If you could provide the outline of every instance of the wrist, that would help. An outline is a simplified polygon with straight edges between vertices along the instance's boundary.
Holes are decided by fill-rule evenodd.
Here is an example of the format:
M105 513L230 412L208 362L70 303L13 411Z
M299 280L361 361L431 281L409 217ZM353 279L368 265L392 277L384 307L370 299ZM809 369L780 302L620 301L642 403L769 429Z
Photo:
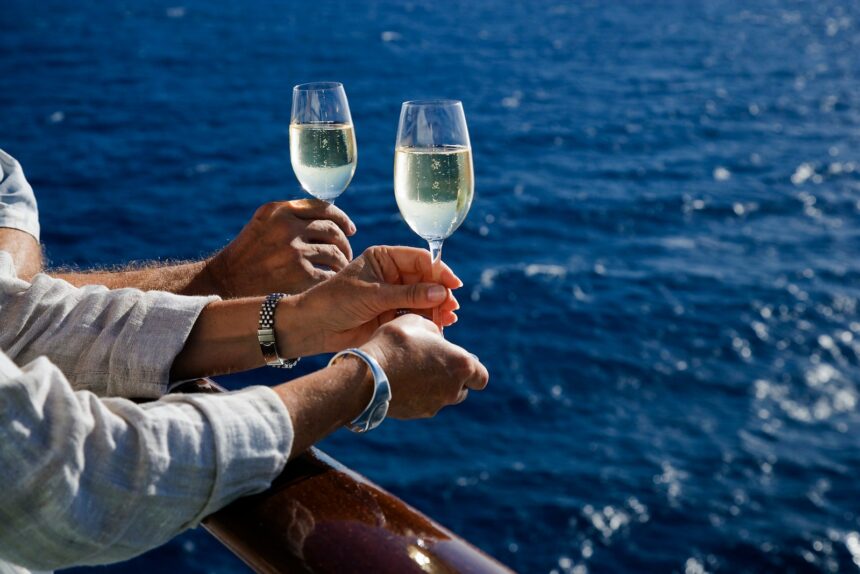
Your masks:
M227 287L224 279L228 276L220 257L221 253L216 254L202 261L202 265L195 278L194 282L198 293L215 294L226 298L234 296Z
M374 387L374 380L369 368L363 360L355 356L345 355L325 369L331 373L332 381L337 381L343 389L345 397L341 403L343 408L338 417L339 426L347 425L362 413L372 399Z
M278 303L275 318L275 328L277 336L278 354L282 357L301 357L316 354L323 351L316 342L315 332L316 328L314 319L307 314L305 301L301 295L284 296Z

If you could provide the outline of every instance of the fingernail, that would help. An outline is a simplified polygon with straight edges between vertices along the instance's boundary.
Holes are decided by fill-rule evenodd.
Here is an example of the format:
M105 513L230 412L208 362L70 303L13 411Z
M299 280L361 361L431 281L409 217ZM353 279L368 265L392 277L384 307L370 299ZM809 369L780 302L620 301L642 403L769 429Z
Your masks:
M444 286L434 285L428 289L427 295L429 300L432 302L440 302L444 301L447 297L447 290Z
M480 360L478 356L473 353L469 353L476 361L480 362Z
M350 234L355 234L357 230L357 229L354 223L350 222L349 226Z

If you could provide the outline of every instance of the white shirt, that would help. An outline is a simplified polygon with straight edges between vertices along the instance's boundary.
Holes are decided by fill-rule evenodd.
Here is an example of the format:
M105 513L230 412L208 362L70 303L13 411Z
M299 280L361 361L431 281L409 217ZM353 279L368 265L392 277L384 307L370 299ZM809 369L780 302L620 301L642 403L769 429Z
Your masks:
M12 157L0 149L0 226L22 230L32 235L39 241L40 230L37 205L33 191L26 179L19 163Z
M37 275L30 284L16 277L10 255L0 250L0 573L55 569L75 565L108 563L127 559L163 543L240 496L264 490L285 466L292 443L292 423L284 404L268 386L217 395L171 395L141 406L121 397L157 397L166 393L170 368L202 308L214 299L126 289L113 291L97 286L79 288L45 275ZM0 223L39 234L26 212L36 206L19 191L29 188L21 173L17 186L7 185L9 158L0 151L0 162L7 177L0 185ZM23 201L5 203L4 189Z

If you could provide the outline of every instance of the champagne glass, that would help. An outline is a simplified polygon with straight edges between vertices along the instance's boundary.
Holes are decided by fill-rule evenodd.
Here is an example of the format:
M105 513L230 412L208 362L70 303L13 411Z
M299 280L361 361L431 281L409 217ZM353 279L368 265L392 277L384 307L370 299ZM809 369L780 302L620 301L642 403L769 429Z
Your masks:
M453 100L406 101L402 106L396 142L394 169L394 185L396 202L403 217L411 229L428 242L433 264L433 278L438 282L441 271L441 254L443 243L463 222L471 206L474 192L474 177L470 142L462 102ZM441 326L436 308L433 319L436 324Z
M290 153L293 170L303 189L315 198L331 203L347 188L354 174L357 163L357 152L354 128L343 84L336 82L315 82L294 86L290 130Z

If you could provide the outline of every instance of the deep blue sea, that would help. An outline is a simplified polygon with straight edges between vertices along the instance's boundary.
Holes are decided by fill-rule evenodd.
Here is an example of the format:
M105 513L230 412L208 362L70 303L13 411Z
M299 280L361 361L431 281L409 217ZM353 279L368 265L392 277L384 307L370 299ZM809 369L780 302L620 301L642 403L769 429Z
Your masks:
M853 572L860 567L860 103L860 5L852 1L571 1L350 1L180 0L137 2L3 0L0 48L0 146L20 159L39 197L47 253L53 265L105 266L132 260L199 258L223 246L263 202L302 196L287 157L291 87L307 80L339 80L346 86L359 141L359 166L352 186L338 202L359 225L354 248L383 243L422 245L399 218L392 191L393 143L402 100L442 96L463 99L474 149L477 197L466 224L446 243L445 258L465 281L459 323L446 335L481 356L492 374L489 390L427 422L388 422L365 437L339 432L323 448L520 572L567 574L622 572ZM244 573L246 568L202 531L195 531L131 562L95 572ZM282 373L261 371L226 381L229 386L277 382ZM323 362L303 361L305 372Z

